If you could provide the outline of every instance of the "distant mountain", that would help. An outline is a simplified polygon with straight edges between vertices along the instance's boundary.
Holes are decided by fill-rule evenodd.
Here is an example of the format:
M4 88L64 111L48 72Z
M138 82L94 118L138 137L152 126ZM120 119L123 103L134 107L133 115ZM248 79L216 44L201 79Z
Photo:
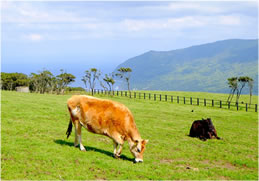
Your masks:
M199 91L225 93L229 91L227 83L227 78L234 76L242 76L246 75L251 77L255 80L254 87L254 93L258 94L258 40L246 40L232 39L230 40L226 40L180 49L169 51L150 51L130 59L119 65L116 70L121 67L130 67L133 71L131 77L131 88L141 90L161 90L184 91ZM248 89L243 91L247 93Z

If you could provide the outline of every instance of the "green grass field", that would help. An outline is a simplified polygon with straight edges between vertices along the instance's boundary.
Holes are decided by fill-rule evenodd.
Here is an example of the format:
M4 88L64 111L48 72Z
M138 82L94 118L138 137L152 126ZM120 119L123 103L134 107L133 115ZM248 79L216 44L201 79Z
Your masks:
M69 117L65 101L72 95L58 95L22 93L2 91L1 110L1 180L63 180L124 179L144 180L149 179L166 180L198 180L205 179L258 180L258 114L254 112L248 112L200 106L186 105L174 103L133 99L118 97L98 96L108 98L122 103L129 107L133 114L138 128L142 138L149 140L144 156L144 163L134 164L132 156L128 148L129 144L125 143L121 159L112 158L113 148L112 141L106 137L90 133L83 129L82 141L88 152L82 152L77 148L73 147L74 135L74 129L71 137L67 140L65 134L69 121ZM193 121L198 119L211 117L219 135L224 140L209 140L205 142L195 138L188 137L189 130ZM203 93L204 97L211 97L212 94ZM196 96L193 94L188 92L188 96Z

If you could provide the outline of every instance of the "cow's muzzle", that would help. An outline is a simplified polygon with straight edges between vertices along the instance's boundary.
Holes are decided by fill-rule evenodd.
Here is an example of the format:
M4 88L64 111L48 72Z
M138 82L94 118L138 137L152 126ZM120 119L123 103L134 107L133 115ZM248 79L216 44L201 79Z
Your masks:
M141 159L135 158L134 163L142 163L144 161Z

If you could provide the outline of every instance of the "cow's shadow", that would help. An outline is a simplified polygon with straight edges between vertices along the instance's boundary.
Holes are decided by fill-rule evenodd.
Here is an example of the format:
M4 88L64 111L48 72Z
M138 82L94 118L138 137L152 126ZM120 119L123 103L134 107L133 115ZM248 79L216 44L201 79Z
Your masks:
M112 153L108 151L104 150L89 146L84 146L86 149L86 151L92 151L101 153L114 158L114 157L113 153ZM58 139L59 140L54 140L55 143L62 145L66 145L72 147L74 147L74 143L73 142L69 142L64 140ZM122 156L121 154L120 159L130 161L134 161L134 159L132 158L128 158L127 156L123 155Z

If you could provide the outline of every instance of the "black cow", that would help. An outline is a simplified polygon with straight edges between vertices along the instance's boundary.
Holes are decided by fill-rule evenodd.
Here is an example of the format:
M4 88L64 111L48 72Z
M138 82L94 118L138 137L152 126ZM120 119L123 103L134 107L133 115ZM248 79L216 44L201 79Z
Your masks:
M202 140L206 141L206 139L212 139L213 136L218 139L222 139L221 138L217 136L216 130L210 118L205 119L199 120L194 121L190 130L190 132L189 136L192 137L197 137L201 139Z

